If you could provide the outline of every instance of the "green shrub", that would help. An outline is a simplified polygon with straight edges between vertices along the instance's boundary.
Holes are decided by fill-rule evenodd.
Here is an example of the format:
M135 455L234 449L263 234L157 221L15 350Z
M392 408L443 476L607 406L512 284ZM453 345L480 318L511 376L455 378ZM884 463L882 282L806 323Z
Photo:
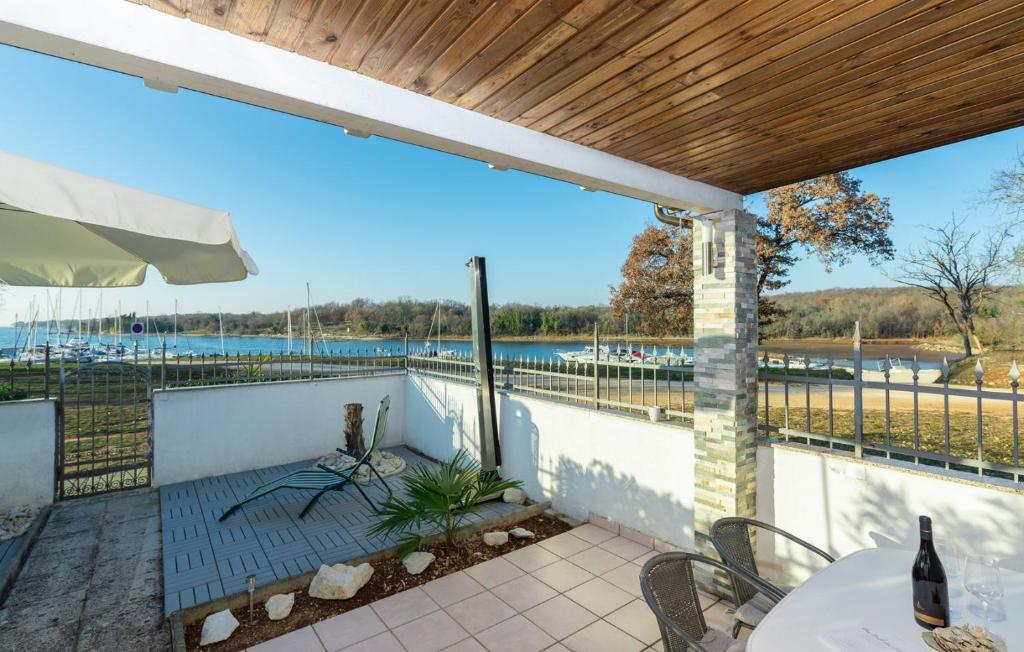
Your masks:
M447 545L457 544L457 531L468 517L479 510L478 501L483 497L512 488L520 488L521 482L500 479L495 472L483 472L479 464L461 449L452 459L436 465L418 465L402 478L404 496L394 496L381 503L379 514L381 518L370 531L373 535L400 535L400 553L403 557L420 547L423 537L420 531L424 525L432 525L443 533Z
M27 393L25 390L8 387L0 387L0 402L5 401L21 400L27 398Z

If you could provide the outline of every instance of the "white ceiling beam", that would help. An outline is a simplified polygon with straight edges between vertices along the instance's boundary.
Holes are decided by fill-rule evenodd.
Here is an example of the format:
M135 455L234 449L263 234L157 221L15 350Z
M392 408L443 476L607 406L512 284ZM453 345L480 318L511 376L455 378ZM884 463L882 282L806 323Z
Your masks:
M486 162L498 168L512 168L569 182L590 189L597 189L684 209L702 212L742 208L741 195L475 112L280 49L121 0L0 0L0 42L10 45L137 76L161 88L185 88L345 127L350 133L378 135Z

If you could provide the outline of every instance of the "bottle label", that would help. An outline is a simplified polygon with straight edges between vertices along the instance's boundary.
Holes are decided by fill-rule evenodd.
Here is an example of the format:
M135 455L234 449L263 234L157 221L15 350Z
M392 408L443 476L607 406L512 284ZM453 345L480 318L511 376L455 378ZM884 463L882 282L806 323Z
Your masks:
M916 608L914 612L917 619L923 622L939 627L944 627L949 624L942 618L930 615Z

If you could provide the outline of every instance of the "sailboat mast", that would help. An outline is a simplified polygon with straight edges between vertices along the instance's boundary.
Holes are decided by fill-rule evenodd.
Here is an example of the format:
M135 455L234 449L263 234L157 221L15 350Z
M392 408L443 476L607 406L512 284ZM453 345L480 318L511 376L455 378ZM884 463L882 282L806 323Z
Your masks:
M102 326L103 322L102 301L102 290L100 290L99 297L97 315L97 342L100 347L102 347L102 338L103 330Z
M220 339L221 351L222 355L226 355L224 340L223 315L219 309L219 325Z
M286 316L287 324L287 351L288 355L292 355L293 345L293 337L291 315L291 309L288 305Z
M173 348L176 352L177 344L177 329L178 307L178 302L175 298L174 305L173 333Z
M307 296L306 321L306 330L307 348L309 355L313 355L312 342L311 317L311 304L310 285L308 281L306 284Z
M44 345L48 346L51 327L51 309L50 296L47 288L45 292L46 308L46 331L44 341Z

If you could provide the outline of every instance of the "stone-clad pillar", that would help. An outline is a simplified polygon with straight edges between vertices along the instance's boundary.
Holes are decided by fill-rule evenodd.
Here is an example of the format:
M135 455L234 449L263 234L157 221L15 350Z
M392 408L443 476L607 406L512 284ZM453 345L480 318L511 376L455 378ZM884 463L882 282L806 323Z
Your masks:
M756 217L742 211L725 211L709 216L714 220L715 266L712 276L702 274L702 228L694 224L694 333L695 528L697 551L717 557L706 537L714 520L726 516L755 516L756 448L756 365L757 361L756 238Z

